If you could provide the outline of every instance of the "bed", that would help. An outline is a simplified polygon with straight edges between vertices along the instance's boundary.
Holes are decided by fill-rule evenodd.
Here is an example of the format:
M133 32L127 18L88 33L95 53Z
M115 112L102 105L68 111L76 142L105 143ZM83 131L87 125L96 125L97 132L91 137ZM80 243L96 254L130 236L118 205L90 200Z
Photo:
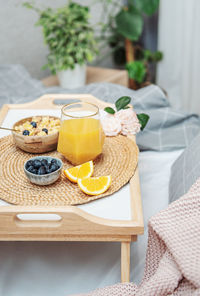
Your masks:
M96 288L114 284L120 281L120 246L103 243L49 242L0 242L0 295L12 296L17 295L21 296L65 295L90 291ZM143 236L139 237L138 241L132 245L131 256L133 260L134 268L131 273L131 279L138 283L141 279L143 274L147 241L147 224L150 217L168 205L169 191L169 184L171 169L174 162L179 156L190 141L199 131L199 118L194 115L187 115L181 112L172 110L162 91L156 86L151 86L136 92L117 85L107 84L93 84L75 91L79 93L90 93L104 100L113 103L121 95L130 95L133 99L134 106L137 111L149 113L152 119L145 132L137 137L137 142L141 150L139 158L139 169L144 216L145 231ZM58 88L45 88L37 81L33 80L21 66L15 66L14 73L9 65L5 74L4 85L0 85L1 94L0 99L1 103L6 103L30 101L44 93L65 93L68 91ZM13 73L18 75L18 83L15 85L10 82ZM0 201L0 206L5 206L6 202ZM7 134L3 131L1 137Z
M21 296L31 295L66 295L75 293L86 292L101 287L114 284L120 281L120 248L115 244L112 245L104 243L48 242L0 242L0 260L1 264L0 271L0 295L5 295L12 296L17 294ZM178 150L174 152L144 152L140 153L139 165L145 224L145 231L144 235L139 237L138 241L132 245L131 256L134 261L134 273L131 271L131 279L138 283L142 278L145 259L145 255L147 242L147 221L151 216L167 206L168 202L168 188L171 166L174 161L180 154L183 150ZM5 205L1 200L0 206ZM162 191L158 190L158 186L162 188Z

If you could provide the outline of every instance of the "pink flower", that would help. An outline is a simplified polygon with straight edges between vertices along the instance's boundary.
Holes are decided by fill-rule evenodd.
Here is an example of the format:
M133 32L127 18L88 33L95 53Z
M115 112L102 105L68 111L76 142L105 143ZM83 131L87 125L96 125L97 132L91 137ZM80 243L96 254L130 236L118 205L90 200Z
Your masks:
M114 116L119 119L121 124L126 124L131 121L134 120L134 121L138 121L137 115L136 114L133 110L132 108L127 108L129 109L123 109L115 113Z
M131 123L122 125L121 129L121 133L124 135L132 134L136 134L140 131L141 127L140 123L138 122L129 122Z
M124 135L133 134L135 134L139 132L141 128L141 126L138 119L136 114L132 108L127 108L129 109L124 109L117 112L113 115L106 112L102 110L101 115L101 119L102 127L106 136L115 136L120 133Z
M123 135L134 134L138 133L140 130L141 126L137 117L136 113L134 112L132 108L127 108L129 109L125 109L121 110L114 114L114 117L118 119L120 121L121 125L121 132Z
M121 126L120 122L117 118L112 115L108 116L104 116L106 117L102 118L101 122L103 130L106 136L115 136L119 134L121 130Z

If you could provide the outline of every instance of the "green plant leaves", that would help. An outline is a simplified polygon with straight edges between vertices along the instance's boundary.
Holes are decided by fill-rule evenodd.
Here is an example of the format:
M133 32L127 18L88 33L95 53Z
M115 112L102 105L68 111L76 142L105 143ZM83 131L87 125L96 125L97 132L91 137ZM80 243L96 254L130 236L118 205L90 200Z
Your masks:
M123 96L119 98L115 103L116 110L118 111L122 109L126 109L130 107L126 106L130 103L131 99L131 98L127 96ZM106 111L106 112L111 114L115 114L115 110L114 109L110 107L106 107L105 109L104 107L104 111Z
M124 97L120 97L115 103L115 104L117 111L122 110L120 109L125 109L130 102L131 100L131 98L127 96L122 96Z
M163 58L163 53L160 51L156 51L154 54L154 61L158 62L162 60Z
M142 11L143 12L149 16L155 13L159 6L159 0L132 0L133 4L134 3L138 10Z
M134 80L139 83L142 83L144 81L147 70L143 62L141 61L135 61L126 64L126 70L127 68L129 78L133 79Z
M139 38L142 32L143 26L143 19L141 14L132 6L130 6L128 10L123 9L116 15L115 19L117 28L116 27L117 32L121 34L122 36L131 40L132 41L137 41Z
M110 114L115 114L115 110L114 109L110 107L106 107L105 109L104 107L104 111L105 111Z
M36 24L37 26L41 26L43 30L44 43L47 44L49 51L47 58L47 66L51 71L53 75L58 71L74 68L76 63L82 65L88 61L91 62L98 53L97 43L94 34L94 30L92 25L90 25L89 20L90 16L88 7L79 4L71 1L69 1L67 5L57 9L47 8L41 10L37 8L30 2L25 2L24 7L35 10L38 14L39 18Z
M163 53L160 51L151 52L150 50L145 50L143 51L144 57L143 61L144 60L145 60L149 62L158 62L162 60L163 58Z
M33 5L32 4L28 2L24 2L22 5L28 9L33 9Z
M143 130L147 124L147 123L149 119L149 115L148 115L144 113L139 113L141 114L137 114L137 117L141 125L141 130Z

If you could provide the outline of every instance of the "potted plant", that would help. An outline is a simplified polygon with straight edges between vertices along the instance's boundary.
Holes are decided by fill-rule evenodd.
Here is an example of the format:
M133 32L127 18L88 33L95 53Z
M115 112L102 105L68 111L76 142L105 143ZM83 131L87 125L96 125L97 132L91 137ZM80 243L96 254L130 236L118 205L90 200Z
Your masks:
M112 49L114 60L120 64L124 64L128 72L129 80L129 88L137 89L148 84L150 79L149 66L150 63L156 63L162 59L162 53L158 51L154 53L149 50L144 49L138 42L143 32L144 20L144 15L151 16L158 10L159 4L159 0L127 0L126 3L113 0L101 0L104 4L107 22L102 24L101 37Z
M23 4L27 8L32 9L38 13L39 18L36 24L38 26L42 26L43 30L44 41L47 45L49 49L49 53L47 57L47 64L43 66L43 69L49 68L52 74L57 74L61 87L72 88L83 86L85 84L86 76L86 63L92 61L97 54L97 44L95 40L93 28L89 23L90 16L88 7L69 1L68 4L61 8L56 9L48 8L42 10L36 7L31 3L27 2Z
M143 47L136 45L138 46L134 46L134 53L133 57L128 60L127 59L126 68L127 72L128 70L129 82L129 87L133 89L138 89L142 87L146 86L150 84L151 77L150 74L149 65L152 63L156 63L160 61L163 57L162 52L158 51L154 52L154 53L149 50L146 50L142 48Z

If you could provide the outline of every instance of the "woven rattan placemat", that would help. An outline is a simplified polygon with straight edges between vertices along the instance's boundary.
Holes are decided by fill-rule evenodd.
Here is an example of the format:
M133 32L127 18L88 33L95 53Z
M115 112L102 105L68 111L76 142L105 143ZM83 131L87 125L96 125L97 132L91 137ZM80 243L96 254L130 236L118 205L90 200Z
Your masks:
M0 198L3 200L13 204L24 205L43 205L54 206L82 204L111 194L117 191L130 180L134 173L137 166L138 156L138 149L136 144L131 140L124 136L110 137L106 137L102 155L97 158L94 162L95 163L93 176L112 175L112 183L110 188L104 194L96 196L89 196L83 193L76 184L71 183L62 173L58 181L53 184L46 186L40 186L32 184L26 177L23 170L24 162L31 157L36 156L35 154L26 153L16 147L12 140L12 136L8 136L0 139ZM71 164L66 161L58 152L54 151L43 155L48 155L58 157L62 159L64 169L71 167Z

